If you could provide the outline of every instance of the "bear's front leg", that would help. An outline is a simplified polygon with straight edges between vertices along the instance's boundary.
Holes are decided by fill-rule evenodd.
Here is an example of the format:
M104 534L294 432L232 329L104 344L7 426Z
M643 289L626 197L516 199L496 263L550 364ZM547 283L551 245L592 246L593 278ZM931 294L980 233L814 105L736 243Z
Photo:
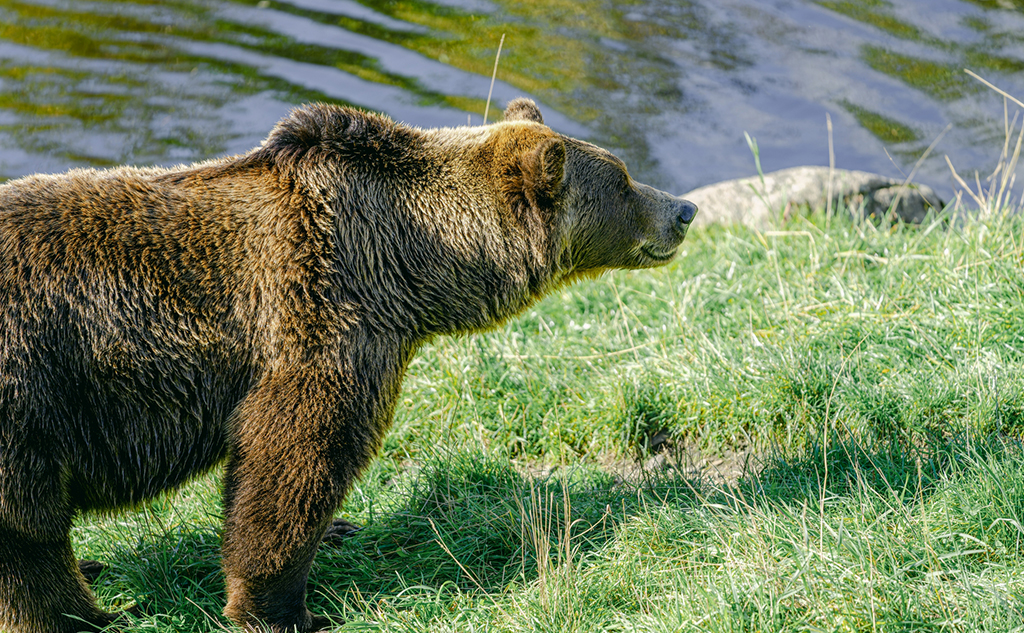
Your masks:
M228 597L225 614L238 624L254 628L267 624L275 631L318 631L330 625L329 619L309 613L305 603L307 578L317 546L352 481L373 455L373 440L368 444L363 436L366 394L343 376L307 366L266 377L240 406L234 421L232 448L225 479L225 525L223 551Z

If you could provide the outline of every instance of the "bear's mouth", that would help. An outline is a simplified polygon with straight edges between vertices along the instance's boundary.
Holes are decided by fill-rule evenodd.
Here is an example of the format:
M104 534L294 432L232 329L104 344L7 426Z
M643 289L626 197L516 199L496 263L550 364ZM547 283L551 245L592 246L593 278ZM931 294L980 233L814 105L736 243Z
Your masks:
M657 263L664 263L669 261L675 257L677 250L677 246L667 251L661 251L656 249L653 245L647 244L640 248L643 255Z

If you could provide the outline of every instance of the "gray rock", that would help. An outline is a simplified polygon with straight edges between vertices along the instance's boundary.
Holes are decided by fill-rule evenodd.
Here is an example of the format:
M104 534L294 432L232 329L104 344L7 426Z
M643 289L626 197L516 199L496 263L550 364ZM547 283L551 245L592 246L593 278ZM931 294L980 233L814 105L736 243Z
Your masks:
M681 196L698 205L700 210L693 224L699 226L717 222L740 223L760 229L768 228L773 220L807 209L826 209L831 192L832 210L846 209L850 212L868 217L900 219L908 223L921 223L930 210L941 211L945 205L930 187L913 183L908 184L879 175L859 171L831 170L827 167L808 166L787 169L765 174L763 180L757 176L727 181L699 188Z

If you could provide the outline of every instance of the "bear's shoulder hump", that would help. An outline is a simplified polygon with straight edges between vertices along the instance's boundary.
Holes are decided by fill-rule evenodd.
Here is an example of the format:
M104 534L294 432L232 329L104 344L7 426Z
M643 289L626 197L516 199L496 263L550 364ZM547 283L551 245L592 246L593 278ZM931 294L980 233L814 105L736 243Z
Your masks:
M262 150L278 155L292 156L301 155L314 148L335 149L347 146L370 144L376 145L392 134L396 124L389 118L383 115L365 112L354 108L322 103L313 103L296 108L276 125L262 145Z

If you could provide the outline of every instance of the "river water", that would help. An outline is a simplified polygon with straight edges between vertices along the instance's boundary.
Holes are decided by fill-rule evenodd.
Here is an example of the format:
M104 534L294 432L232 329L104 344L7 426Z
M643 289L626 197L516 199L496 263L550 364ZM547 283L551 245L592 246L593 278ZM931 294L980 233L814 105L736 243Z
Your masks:
M381 111L417 127L480 124L499 41L505 35L489 116L493 122L505 102L521 94L538 100L552 128L611 148L628 162L636 178L677 193L722 180L756 173L744 132L755 138L765 171L806 164L830 163L826 114L831 118L835 166L902 177L940 135L934 152L920 164L916 178L948 196L954 191L945 154L961 173L987 175L995 165L1004 137L1004 99L963 72L967 67L1024 101L1024 0L217 0L0 0L0 181L35 172L123 163L174 164L244 151L258 144L274 123L298 103L320 99Z

